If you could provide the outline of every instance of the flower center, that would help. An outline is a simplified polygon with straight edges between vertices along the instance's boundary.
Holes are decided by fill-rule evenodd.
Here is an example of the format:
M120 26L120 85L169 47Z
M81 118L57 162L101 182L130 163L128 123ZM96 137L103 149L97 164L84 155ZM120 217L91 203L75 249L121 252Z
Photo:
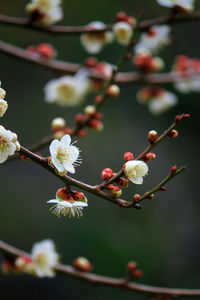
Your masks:
M1 136L0 137L0 150L2 150L7 144L7 143L6 139Z
M65 83L61 84L60 84L57 89L60 100L64 102L69 101L69 102L72 101L72 100L75 96L75 90L73 86Z
M37 254L35 258L35 262L38 266L42 268L46 266L47 264L48 266L48 262L46 254L42 252L41 252Z

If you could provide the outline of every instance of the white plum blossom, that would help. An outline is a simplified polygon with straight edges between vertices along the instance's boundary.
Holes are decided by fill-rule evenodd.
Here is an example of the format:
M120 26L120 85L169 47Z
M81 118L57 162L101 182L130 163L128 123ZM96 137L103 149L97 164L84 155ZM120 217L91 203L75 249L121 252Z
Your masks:
M60 174L61 172L62 176L68 172L73 173L75 173L75 168L73 167L80 164L79 154L79 150L76 146L72 145L70 145L71 141L71 139L70 135L66 134L61 138L61 140L60 141L56 139L52 141L50 147L49 147L51 155L51 160L53 164Z
M20 145L18 141L17 140L17 135L9 130L7 130L2 126L0 126L0 163L2 163L6 161L8 157L9 156L13 155L15 151L19 151L20 149Z
M31 14L34 15L36 12L37 14L36 21L41 25L46 26L54 24L56 22L61 20L63 16L63 13L60 6L61 2L60 0L31 0L31 2L26 5L26 11Z
M81 70L74 76L65 76L58 79L54 79L47 83L44 89L46 102L51 103L56 103L61 106L74 106L79 105L84 98L88 92L90 88L90 82L87 76L87 71L83 70Z
M0 83L0 117L2 117L5 113L8 107L7 101L4 100L6 94L5 90L1 88L1 80Z
M150 28L148 32L142 34L139 42L135 47L135 51L136 53L146 50L152 53L153 54L157 53L164 46L170 43L170 39L169 37L171 28L167 25L155 25Z
M69 217L73 217L77 216L78 218L82 216L83 212L82 213L83 208L88 206L87 202L87 198L85 197L83 193L79 193L77 192L74 194L78 194L82 197L78 197L74 196L64 188L63 189L59 189L56 194L56 199L53 199L46 202L56 204L49 210L53 213L58 217L69 215ZM79 199L77 200L74 199Z
M148 168L147 164L142 161L138 160L132 160L127 162L126 162L123 167L123 170L125 174L130 181L135 184L142 184L143 182L143 177L147 176Z
M158 97L153 98L148 102L148 106L151 113L155 115L158 115L166 111L177 104L177 98L175 94L167 91L166 91L163 93Z
M117 22L113 27L113 31L117 40L119 44L123 45L127 45L129 43L133 33L133 31L132 27L129 23L125 22Z
M183 79L181 79L175 82L175 87L178 91L187 94L185 93L196 92L200 92L200 76L194 76L193 78Z
M55 245L53 241L49 239L47 239L40 242L35 243L33 246L31 253L31 257L33 265L33 269L36 276L41 277L51 277L55 276L54 269L55 265L58 263L58 259L59 257L56 251L55 250Z
M189 11L193 10L194 6L194 0L157 0L158 4L159 4L166 7L172 8L176 6L178 6L186 10L190 10Z
M84 48L88 53L92 54L96 54L100 52L104 46L105 45L112 42L113 40L113 33L109 31L104 31L106 32L92 33L85 33L81 35L81 42ZM99 21L95 21L90 23L87 25L87 28L92 29L101 29L105 28L106 25L103 22Z

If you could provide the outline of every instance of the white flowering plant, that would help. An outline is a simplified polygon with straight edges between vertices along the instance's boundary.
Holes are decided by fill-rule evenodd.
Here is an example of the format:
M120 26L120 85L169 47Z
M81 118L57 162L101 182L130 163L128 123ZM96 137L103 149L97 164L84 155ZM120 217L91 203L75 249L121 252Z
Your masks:
M137 92L135 105L145 104L148 109L140 108L146 114L158 117L171 109L178 107L178 95L163 86L167 83L172 83L174 88L180 93L200 92L200 59L181 54L176 57L169 72L165 73L166 63L161 54L161 50L173 43L173 30L172 25L184 21L190 22L200 18L199 13L194 11L195 5L195 0L155 0L156 3L171 11L168 15L148 20L139 14L133 16L120 11L116 16L115 22L107 25L101 21L93 21L83 26L53 25L64 17L61 0L31 0L26 5L25 9L28 14L28 20L0 15L0 23L18 26L48 34L54 34L79 35L84 52L94 55L104 51L104 47L108 49L115 43L121 50L121 54L115 63L111 61L99 61L98 57L86 57L84 63L79 64L58 60L59 51L52 44L43 42L35 46L28 46L25 50L0 40L0 51L4 53L25 61L40 65L55 72L55 77L45 81L43 92L46 109L43 114L48 118L48 109L53 111L57 104L59 111L68 113L68 121L56 114L51 122L51 134L43 138L28 148L22 145L24 139L20 135L20 143L17 134L0 125L0 163L5 165L9 162L19 159L23 162L32 161L52 175L61 183L63 187L58 188L53 199L41 199L51 213L55 215L54 219L63 217L66 224L72 216L73 222L80 222L79 218L84 215L82 223L91 212L93 204L93 196L112 203L123 209L134 208L136 212L141 209L146 200L153 199L158 192L167 190L165 185L185 170L185 166L178 167L172 164L165 178L159 183L149 188L148 184L150 180L154 181L154 173L151 167L151 161L157 159L153 149L165 139L169 138L173 139L178 136L177 128L183 120L190 118L188 113L176 114L171 125L160 134L154 129L149 130L147 134L147 147L135 157L131 149L123 154L117 170L106 167L101 172L101 181L91 185L87 181L89 167L79 168L84 158L80 155L82 150L81 139L87 135L89 129L95 132L101 132L104 128L102 109L109 99L122 98L121 87L124 83L144 84ZM8 272L25 273L40 278L47 277L52 278L58 273L67 274L87 281L125 289L146 294L155 295L161 300L170 299L166 297L193 296L200 297L200 289L194 289L158 288L133 282L142 276L142 271L138 268L136 263L131 261L127 265L127 276L123 279L111 278L90 273L93 266L87 258L81 256L75 259L71 265L59 265L59 256L54 243L50 238L34 244L29 254L0 241L0 249L6 257L2 265L2 270ZM9 95L9 82L7 92L2 88L0 80L0 116L3 123L9 106L12 111L12 103L10 99L6 100ZM93 154L97 152L99 161L101 157L101 150L109 147L101 134L101 147L94 145ZM123 73L121 69L126 59L129 69ZM86 179L78 181L75 177L82 172ZM49 154L41 154L43 150L47 145ZM133 195L126 198L126 189ZM74 119L75 126L68 125ZM113 150L117 152L118 146L114 145ZM81 108L81 112L73 112ZM37 204L38 211L41 205ZM92 168L96 171L93 163ZM118 121L120 127L120 117Z

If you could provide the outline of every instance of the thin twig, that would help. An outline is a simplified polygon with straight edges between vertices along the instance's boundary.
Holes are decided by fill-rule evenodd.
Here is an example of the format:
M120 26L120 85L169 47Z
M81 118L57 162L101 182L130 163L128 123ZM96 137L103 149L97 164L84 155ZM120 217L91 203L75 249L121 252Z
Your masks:
M55 266L55 271L58 273L71 276L88 282L92 284L102 285L107 286L129 290L138 293L152 295L166 295L174 297L182 297L180 296L189 297L200 297L200 290L196 289L190 289L168 288L151 286L137 283L128 281L124 278L115 278L103 276L91 273L87 273L76 270L73 266L59 264ZM9 255L13 259L26 255L29 256L29 254L10 245L0 240L0 249L3 254L8 259Z

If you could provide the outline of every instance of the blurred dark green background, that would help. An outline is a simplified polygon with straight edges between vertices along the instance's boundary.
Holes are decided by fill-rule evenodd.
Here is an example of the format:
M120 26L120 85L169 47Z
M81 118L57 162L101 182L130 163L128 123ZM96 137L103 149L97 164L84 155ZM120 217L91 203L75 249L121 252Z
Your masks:
M132 151L137 155L147 145L146 134L151 129L155 129L160 133L170 124L177 113L188 112L193 118L182 123L179 128L180 136L176 139L167 139L156 149L157 159L149 164L150 171L142 186L131 186L123 196L130 200L135 192L143 193L166 176L173 165L188 165L188 170L169 183L167 192L157 194L154 200L145 202L142 210L124 210L105 201L88 194L89 206L84 212L84 216L80 220L67 218L59 219L49 213L49 206L45 201L54 198L57 188L63 187L61 182L33 163L14 162L0 166L1 207L0 212L0 239L30 252L33 242L49 238L53 239L62 255L62 263L70 264L76 256L85 256L94 264L94 272L116 277L125 276L126 263L130 260L136 260L145 273L140 282L154 285L190 288L199 288L200 272L199 205L199 124L200 94L181 95L177 93L179 100L179 106L158 117L151 116L146 108L136 102L135 96L141 84L135 83L121 88L121 99L111 100L103 107L105 130L101 133L90 132L86 138L77 141L82 151L83 165L76 170L75 178L91 184L100 183L100 173L103 168L110 167L117 171L122 166L122 156L125 151ZM50 133L50 124L53 118L60 116L65 117L69 125L80 108L62 108L44 103L43 90L44 84L57 75L36 65L32 65L0 54L0 79L7 92L8 110L2 121L3 125L17 133L21 144L27 146ZM149 297L126 291L103 287L96 287L72 278L59 275L53 279L39 279L24 275L20 276L5 276L0 274L0 299L7 299L80 299L147 299ZM64 13L63 24L76 25L86 24L93 20L101 20L107 23L113 22L117 11L123 11L136 16L142 11L146 11L146 18L154 17L169 12L164 7L160 7L155 0L132 1L128 0L93 1L85 0L75 0L73 1L63 1ZM75 62L82 62L87 56L80 44L79 37L51 36L23 29L0 25L0 39L25 48L29 45L44 42L52 43L58 51L59 59ZM161 52L166 62L166 70L170 70L175 54L186 54L192 57L200 57L200 23L196 23L173 25L173 44ZM25 16L24 7L27 1L0 0L0 13L15 16ZM99 59L115 62L122 48L116 44L107 47L98 55ZM169 85L165 87L173 91L173 87ZM92 96L86 102L92 104Z

